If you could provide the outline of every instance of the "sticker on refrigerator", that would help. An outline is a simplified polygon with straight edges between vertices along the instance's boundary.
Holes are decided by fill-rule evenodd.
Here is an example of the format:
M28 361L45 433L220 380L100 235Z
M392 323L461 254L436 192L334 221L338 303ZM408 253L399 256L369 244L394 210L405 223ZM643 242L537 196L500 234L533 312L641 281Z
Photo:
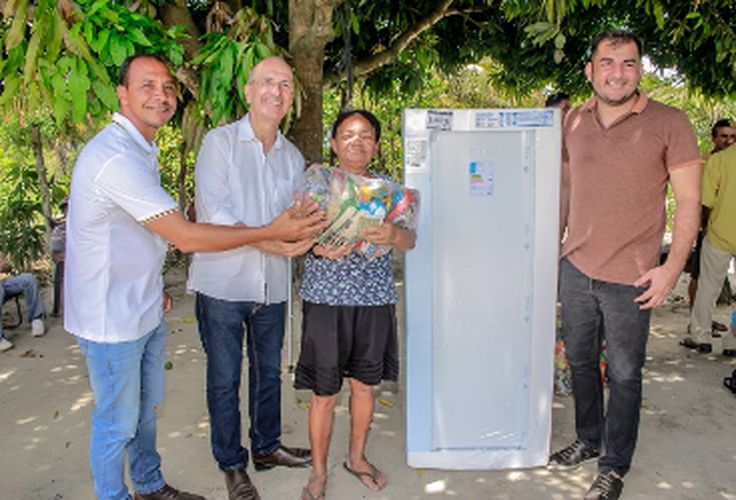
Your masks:
M472 161L469 166L469 191L470 197L492 197L494 185L494 167L492 162L488 161Z
M426 130L444 130L442 131L452 130L453 124L453 112L449 110L427 110Z
M406 140L405 155L406 161L405 165L410 168L421 168L426 166L429 147L427 139L418 139L410 138Z

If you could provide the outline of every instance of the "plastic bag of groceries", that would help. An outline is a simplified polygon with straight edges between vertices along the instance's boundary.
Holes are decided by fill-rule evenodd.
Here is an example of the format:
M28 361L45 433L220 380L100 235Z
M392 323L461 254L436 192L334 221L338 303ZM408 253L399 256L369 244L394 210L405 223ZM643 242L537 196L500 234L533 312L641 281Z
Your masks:
M390 251L390 246L370 244L363 239L362 232L365 227L380 225L385 221L389 221L400 227L415 230L418 221L419 201L419 193L415 190L405 187L386 177L377 177L369 178L347 173L336 168L316 164L311 166L305 173L295 193L295 198L301 200L311 199L317 202L325 212L330 225L318 236L317 243L336 246L356 244L356 249L370 259L386 254Z

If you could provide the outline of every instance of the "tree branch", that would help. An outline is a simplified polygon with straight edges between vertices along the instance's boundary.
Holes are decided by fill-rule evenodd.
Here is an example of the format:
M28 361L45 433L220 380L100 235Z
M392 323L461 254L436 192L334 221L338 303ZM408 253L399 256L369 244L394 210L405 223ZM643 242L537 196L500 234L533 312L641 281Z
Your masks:
M181 39L180 43L184 49L184 65L176 69L176 76L180 83L189 90L196 100L198 95L198 72L196 68L188 64L199 52L202 46L200 39L201 35L192 18L186 0L177 0L172 3L165 3L159 10L159 15L165 27L170 28L176 26L184 26L184 31L188 36L188 38Z
M437 8L424 18L418 21L395 39L393 43L384 50L354 64L353 73L355 77L367 74L385 65L395 62L401 53L424 32L430 29L443 19L455 15L465 15L476 12L480 12L491 7L474 7L462 9L451 9L454 0L443 0ZM328 85L335 85L345 78L333 71L326 71L324 83Z

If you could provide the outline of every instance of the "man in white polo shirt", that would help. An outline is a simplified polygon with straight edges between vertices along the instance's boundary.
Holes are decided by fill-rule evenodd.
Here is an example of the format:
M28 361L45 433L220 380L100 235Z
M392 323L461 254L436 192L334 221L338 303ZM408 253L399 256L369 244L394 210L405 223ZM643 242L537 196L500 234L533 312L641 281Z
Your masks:
M96 405L92 420L90 455L96 495L100 500L130 499L124 479L126 452L136 500L190 500L204 497L178 491L164 482L160 467L161 458L156 450L156 406L164 400L164 343L167 332L162 313L171 308L171 298L163 292L162 268L168 240L183 251L218 251L267 240L311 241L315 233L322 228L321 217L313 205L295 206L285 211L269 225L235 228L191 223L184 218L176 202L161 188L154 135L174 114L176 107L176 84L167 66L155 56L140 54L129 58L122 64L117 92L121 111L113 115L112 123L91 140L80 155L73 173L68 215L67 232L64 321L66 330L78 337L79 346L86 358Z

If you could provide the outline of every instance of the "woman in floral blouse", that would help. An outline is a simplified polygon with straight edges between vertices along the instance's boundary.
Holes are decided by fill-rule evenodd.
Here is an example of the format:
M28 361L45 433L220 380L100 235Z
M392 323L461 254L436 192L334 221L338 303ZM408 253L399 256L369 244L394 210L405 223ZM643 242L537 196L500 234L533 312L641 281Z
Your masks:
M317 244L307 255L304 281L301 291L304 317L301 352L296 371L295 388L313 390L309 416L309 433L312 450L313 468L308 485L302 491L301 500L318 500L324 498L327 481L327 459L334 419L334 409L344 377L348 377L351 390L350 404L351 426L348 460L343 463L345 469L373 491L379 491L387 485L387 476L366 459L364 452L374 407L373 387L383 380L397 380L399 367L395 305L398 301L392 273L392 250L405 251L414 247L416 236L413 229L385 221L379 225L362 229L366 243L386 248L380 255L368 257L353 244L340 246ZM381 178L367 167L379 148L380 124L374 115L364 109L340 113L333 127L331 145L339 160L338 171L366 178Z

